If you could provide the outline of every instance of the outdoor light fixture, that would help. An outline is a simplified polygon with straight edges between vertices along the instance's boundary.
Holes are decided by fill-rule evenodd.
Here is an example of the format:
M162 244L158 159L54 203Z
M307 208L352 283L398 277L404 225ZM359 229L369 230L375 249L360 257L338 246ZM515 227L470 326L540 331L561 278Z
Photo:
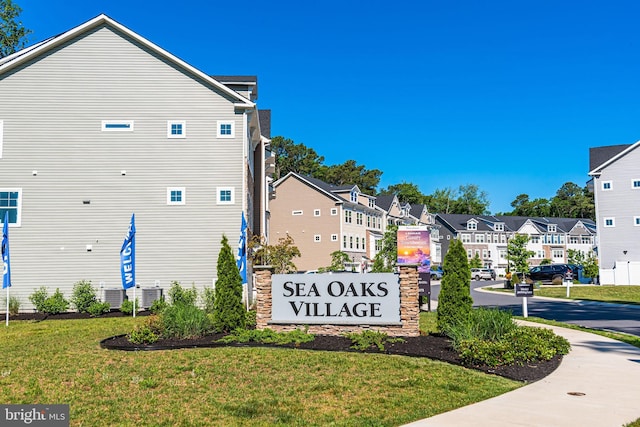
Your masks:
M626 255L627 254L627 250L623 250L623 254Z

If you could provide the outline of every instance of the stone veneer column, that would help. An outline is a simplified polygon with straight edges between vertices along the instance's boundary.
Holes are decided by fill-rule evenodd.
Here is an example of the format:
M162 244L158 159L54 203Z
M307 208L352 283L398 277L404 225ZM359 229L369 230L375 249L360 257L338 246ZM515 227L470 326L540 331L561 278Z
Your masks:
M271 277L273 272L273 266L259 266L253 266L253 270L256 278L255 282L256 294L256 329L263 329L269 327L268 323L271 321L272 315L272 281Z
M256 310L256 329L262 329L268 328L278 331L289 331L297 329L303 329L307 326L310 333L321 335L340 335L350 332L360 332L364 330L374 330L386 333L390 336L419 336L419 294L417 265L400 266L399 280L400 292L400 325L318 325L288 324L284 325L270 324L272 317L272 278L273 266L254 266L253 270L256 276L255 286L257 295Z

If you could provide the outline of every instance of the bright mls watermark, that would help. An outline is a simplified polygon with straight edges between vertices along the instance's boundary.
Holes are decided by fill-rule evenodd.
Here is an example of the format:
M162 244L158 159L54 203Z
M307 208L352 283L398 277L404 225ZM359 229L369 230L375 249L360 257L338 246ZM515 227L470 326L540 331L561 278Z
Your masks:
M70 425L69 420L69 404L64 404L44 405L40 404L28 405L12 405L0 404L0 425L4 427L25 426L67 427Z

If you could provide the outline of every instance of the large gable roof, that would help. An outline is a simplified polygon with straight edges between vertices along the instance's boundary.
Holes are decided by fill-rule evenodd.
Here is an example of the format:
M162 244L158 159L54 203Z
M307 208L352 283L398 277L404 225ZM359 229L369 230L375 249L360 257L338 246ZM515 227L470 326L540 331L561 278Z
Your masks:
M598 175L603 169L640 145L640 141L633 144L619 145L596 147L590 148L589 153L590 156L589 175Z
M102 14L70 30L23 49L4 58L0 59L0 75L42 55L85 33L101 26L109 27L126 35L147 48L156 54L192 75L220 90L234 100L234 106L241 108L251 108L256 107L254 103L228 87L168 52L104 14Z

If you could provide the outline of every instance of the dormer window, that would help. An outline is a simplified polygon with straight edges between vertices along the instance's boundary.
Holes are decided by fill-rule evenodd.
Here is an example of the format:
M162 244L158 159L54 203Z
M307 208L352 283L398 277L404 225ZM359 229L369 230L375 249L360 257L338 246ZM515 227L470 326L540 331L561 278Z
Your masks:
M557 232L557 226L555 225L549 225L548 228L548 232L553 232L553 233Z
M477 221L473 220L467 222L467 230L477 230Z
M351 202L356 203L357 203L358 199L358 193L356 191L352 191L351 194Z
M495 226L495 231L504 231L504 224L502 223L496 223Z

